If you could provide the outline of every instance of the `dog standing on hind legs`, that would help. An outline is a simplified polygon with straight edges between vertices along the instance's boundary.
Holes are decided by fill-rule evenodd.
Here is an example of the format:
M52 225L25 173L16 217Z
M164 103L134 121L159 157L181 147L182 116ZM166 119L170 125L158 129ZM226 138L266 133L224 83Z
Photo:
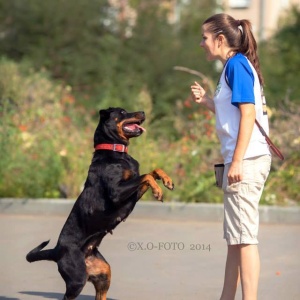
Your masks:
M93 282L96 292L95 300L106 300L106 295L110 285L111 277L111 268L97 248L107 233L111 232L120 222L125 220L135 207L136 203L150 187L156 200L162 201L163 193L156 181L160 179L168 189L173 190L174 186L170 177L162 169L157 169L148 174L139 175L139 163L127 153L130 138L138 137L145 131L141 125L145 119L144 111L129 113L121 108L110 108L106 110L100 110L100 120L94 135L94 144L95 150L85 184L84 189L76 201L60 233L57 244L54 249L43 250L50 241L44 242L29 252L26 257L27 261L32 262L42 260L56 261L60 273L66 284L66 290L63 300L75 299L81 292L87 281Z

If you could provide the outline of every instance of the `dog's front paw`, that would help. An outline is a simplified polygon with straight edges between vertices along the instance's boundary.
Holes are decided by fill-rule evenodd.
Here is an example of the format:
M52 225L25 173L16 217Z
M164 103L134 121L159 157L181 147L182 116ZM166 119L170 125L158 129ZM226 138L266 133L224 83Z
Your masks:
M161 179L165 187L166 187L170 190L172 190L174 189L174 185L172 180L163 170L158 168L159 169L156 169L150 173L156 180Z
M167 176L163 177L165 178L162 178L164 186L168 188L170 190L174 190L174 184L171 178Z
M153 189L153 196L159 201L163 202L163 194L161 189L160 188L160 187L155 188L157 189Z

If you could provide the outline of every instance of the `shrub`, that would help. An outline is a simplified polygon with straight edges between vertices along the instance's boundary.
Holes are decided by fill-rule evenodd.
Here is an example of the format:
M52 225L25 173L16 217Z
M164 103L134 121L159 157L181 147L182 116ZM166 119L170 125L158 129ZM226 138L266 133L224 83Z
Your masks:
M74 107L75 99L70 95L69 88L50 81L48 75L45 71L35 72L29 69L27 64L18 65L3 58L0 62L0 98L1 104L0 131L2 138L0 144L2 156L0 164L0 197L56 197L65 196L72 197L79 192L84 180L83 173L86 169L91 155L91 140L87 140L86 136L91 137L90 131L88 126L84 127L78 126L90 122Z
M0 197L26 197L37 198L46 197L54 198L59 197L76 198L82 189L92 155L93 147L93 134L99 118L79 106L71 91L70 87L51 81L46 71L33 72L25 61L19 65L3 58L0 62L0 149L2 156L0 162ZM148 130L141 137L130 140L129 154L139 161L141 173L147 173L156 168L162 168L171 176L175 184L175 190L171 192L164 189L165 201L200 202L222 202L222 192L215 187L213 165L222 161L219 152L219 143L214 130L214 117L198 105L192 103L189 98L176 101L170 114L159 119L153 119L153 101L148 90L144 87L132 105L134 110L144 110L147 118L144 127ZM300 107L287 101L284 106L271 110L270 126L271 138L284 152L286 159L283 163L274 157L272 169L263 194L261 203L270 204L290 205L300 202L300 162L298 117L300 113ZM149 191L142 199L146 200L153 199Z
M300 128L298 124L298 120L300 112L300 107L295 103L286 100L278 109L273 109L270 116L271 125L270 132L271 138L282 151L285 157L283 162L274 157L272 165L272 169L263 195L263 203L266 204L293 205L300 202Z

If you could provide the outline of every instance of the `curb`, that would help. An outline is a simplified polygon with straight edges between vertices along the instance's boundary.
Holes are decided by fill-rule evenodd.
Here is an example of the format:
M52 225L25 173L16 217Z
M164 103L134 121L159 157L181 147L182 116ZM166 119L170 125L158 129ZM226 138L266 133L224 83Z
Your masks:
M214 222L223 222L223 204L193 203L189 203L171 202L163 203L151 201L139 201L130 217L133 218L154 219L180 221L195 221L199 222L203 221ZM67 216L75 203L75 200L57 199L24 199L0 198L0 213L5 214L39 215L63 215ZM275 224L300 224L300 207L260 206L260 223Z

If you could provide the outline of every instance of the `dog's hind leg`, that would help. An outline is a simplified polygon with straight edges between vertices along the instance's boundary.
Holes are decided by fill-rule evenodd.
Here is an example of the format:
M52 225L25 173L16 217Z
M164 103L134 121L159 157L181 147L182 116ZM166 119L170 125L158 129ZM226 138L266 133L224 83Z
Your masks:
M89 256L85 258L86 265L86 269L89 276L89 281L92 282L94 286L96 291L96 295L95 300L106 300L107 298L106 299L107 292L110 286L111 278L111 271L110 266L103 257L100 253L100 252L95 249L94 251L94 255Z
M64 280L66 285L66 291L63 300L72 300L79 296L87 281L86 267L83 253L79 250L74 250L66 252L64 255L58 262L58 268L59 272Z
M103 274L105 273L94 276L91 276L90 279L94 286L96 291L96 295L95 300L106 300L107 293L110 285L110 276L107 274Z

